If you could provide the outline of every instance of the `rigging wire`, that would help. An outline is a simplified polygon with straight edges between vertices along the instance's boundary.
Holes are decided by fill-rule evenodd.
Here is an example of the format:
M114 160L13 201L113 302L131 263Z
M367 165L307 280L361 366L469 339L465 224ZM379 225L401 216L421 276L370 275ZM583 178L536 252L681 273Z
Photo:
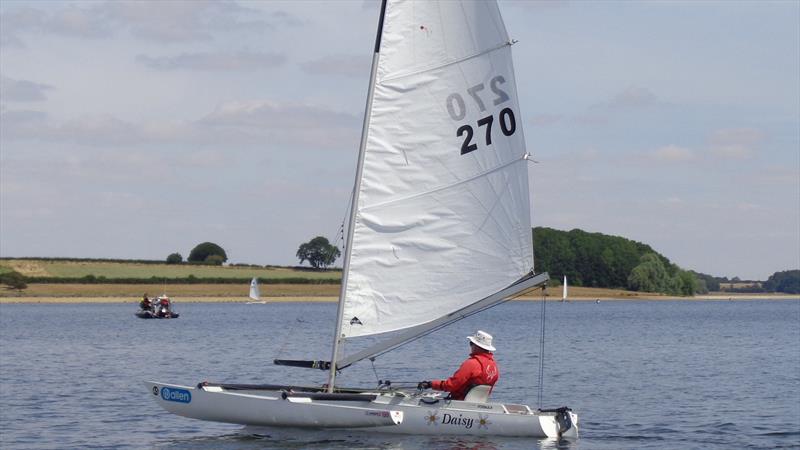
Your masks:
M380 378L375 367L374 360L374 358L370 358L370 360L372 367L373 372L378 383L378 385L382 385L384 383L383 382Z
M352 206L353 192L355 189L355 185L351 190L351 194L348 198L343 217L341 222L334 236L332 244L333 245L339 248L341 252L345 252L347 246L345 231L347 219L348 219L350 210ZM341 245L338 243L341 242Z
M542 407L543 393L544 367L545 334L546 314L546 300L545 287L542 287L541 306L541 319L540 344L539 367L538 399L538 404L540 411Z

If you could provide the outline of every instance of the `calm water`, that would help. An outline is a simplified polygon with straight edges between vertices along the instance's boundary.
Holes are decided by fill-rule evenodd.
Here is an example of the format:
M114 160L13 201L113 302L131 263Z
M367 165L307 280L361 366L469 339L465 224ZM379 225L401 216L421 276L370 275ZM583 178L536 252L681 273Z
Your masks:
M571 449L800 448L800 301L673 302L610 302L551 304L547 306L544 407L571 406L581 417L581 438L575 443L513 439L471 439L362 435L358 433L280 432L265 438L241 437L238 426L196 421L168 414L159 408L140 381L155 380L195 384L200 381L323 383L324 372L272 366L272 358L328 358L335 305L305 303L256 305L234 304L176 304L181 317L175 321L135 319L133 305L0 305L0 448L170 448L233 449L268 448L417 449L567 448ZM377 378L401 382L446 377L458 366L469 350L464 337L479 327L494 334L502 377L493 398L537 406L540 303L514 302L478 315L377 359L374 369L367 361L346 370L340 378L347 385L372 386Z

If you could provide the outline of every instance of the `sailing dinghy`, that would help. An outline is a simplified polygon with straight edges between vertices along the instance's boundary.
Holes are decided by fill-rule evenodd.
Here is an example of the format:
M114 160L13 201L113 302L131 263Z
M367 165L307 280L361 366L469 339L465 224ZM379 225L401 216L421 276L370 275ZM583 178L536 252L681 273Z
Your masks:
M247 302L247 304L266 304L266 301L260 300L260 290L258 282L258 279L254 277L251 281L250 285L249 298L252 300Z
M377 432L430 435L577 437L577 416L567 408L544 410L518 404L491 402L486 390L473 389L462 402L449 399L441 392L397 389L383 382L375 389L350 389L336 385L336 373L364 359L373 359L406 343L535 288L544 287L548 274L534 274L528 179L528 164L511 55L511 45L496 2L492 1L382 1L348 227L341 288L330 360L275 360L275 364L328 370L328 382L321 386L219 384L204 382L194 386L147 381L148 392L168 411L186 417L258 427L304 427L328 429L366 429ZM371 336L372 340L354 353L346 354L343 344Z

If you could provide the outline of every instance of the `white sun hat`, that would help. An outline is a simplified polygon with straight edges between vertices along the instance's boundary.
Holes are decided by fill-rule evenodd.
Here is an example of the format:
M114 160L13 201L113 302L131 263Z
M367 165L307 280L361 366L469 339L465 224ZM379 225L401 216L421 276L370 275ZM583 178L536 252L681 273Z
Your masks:
M479 347L485 350L492 352L496 351L496 348L492 344L492 337L489 333L479 330L472 336L468 336L467 338L470 342Z

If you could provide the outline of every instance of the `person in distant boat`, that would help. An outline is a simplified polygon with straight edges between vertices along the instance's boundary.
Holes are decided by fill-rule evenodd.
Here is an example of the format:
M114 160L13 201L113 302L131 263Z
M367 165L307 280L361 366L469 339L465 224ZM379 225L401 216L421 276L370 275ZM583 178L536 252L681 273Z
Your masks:
M142 300L140 302L140 308L143 310L150 310L152 305L147 293L144 293Z
M172 316L171 305L168 297L163 296L158 298L159 301L157 306L158 308L157 314L161 317L168 317L168 318Z
M445 391L450 393L450 398L456 400L463 400L471 389L478 385L489 385L491 390L499 378L499 371L492 354L496 349L492 344L492 337L489 333L479 330L473 335L466 338L470 341L470 355L450 378L443 380L424 381L418 384L418 389L430 389Z

